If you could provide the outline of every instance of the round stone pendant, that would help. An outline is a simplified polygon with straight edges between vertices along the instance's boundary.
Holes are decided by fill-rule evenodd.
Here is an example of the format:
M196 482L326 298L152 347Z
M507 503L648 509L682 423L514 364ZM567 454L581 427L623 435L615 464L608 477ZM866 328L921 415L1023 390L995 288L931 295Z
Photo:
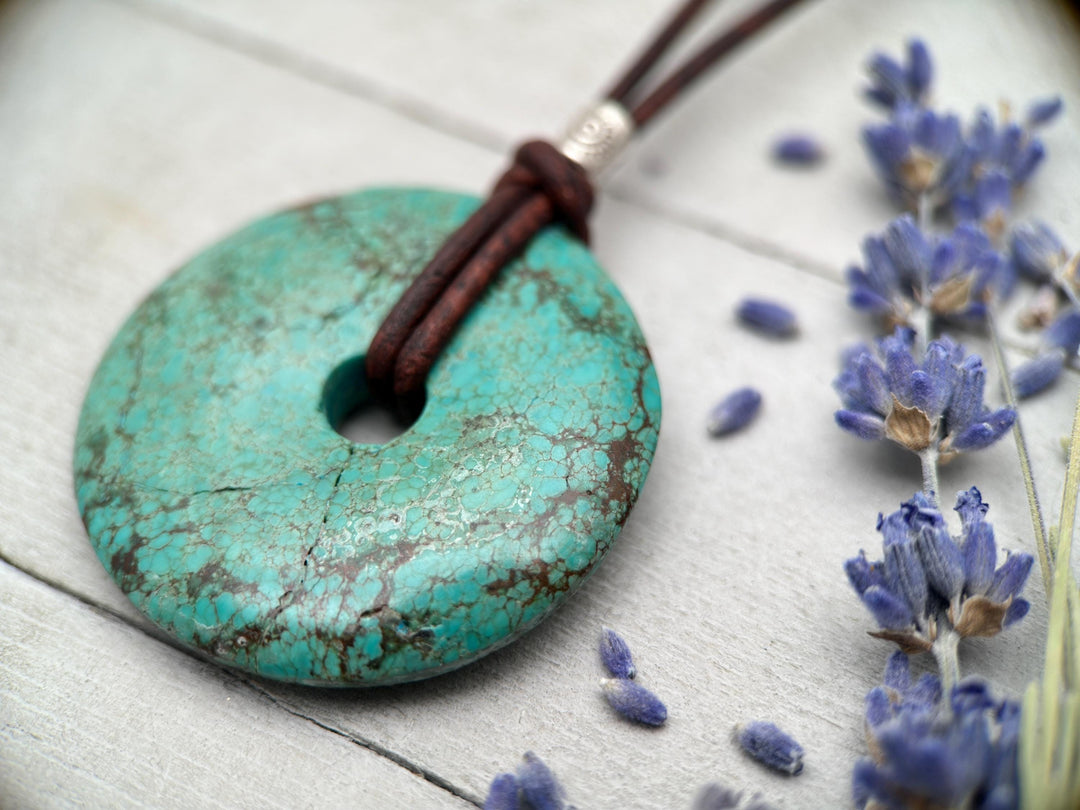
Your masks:
M581 584L612 544L643 485L654 451L661 412L657 380L643 337L626 303L586 249L560 228L548 228L504 271L464 322L428 376L426 406L415 424L385 445L355 444L337 433L334 426L366 401L363 355L383 317L441 243L479 203L475 198L427 190L385 189L322 201L261 220L205 251L160 286L128 320L103 358L89 389L77 433L75 479L79 509L100 560L138 608L177 639L221 662L265 677L308 684L377 685L420 679L461 666L513 640L536 624Z

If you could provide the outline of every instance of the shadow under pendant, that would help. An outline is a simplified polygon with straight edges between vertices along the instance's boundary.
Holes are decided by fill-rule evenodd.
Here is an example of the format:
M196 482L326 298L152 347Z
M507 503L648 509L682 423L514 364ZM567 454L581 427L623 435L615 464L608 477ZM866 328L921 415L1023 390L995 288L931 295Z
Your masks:
M75 480L79 509L100 560L137 608L174 637L220 662L272 679L318 685L367 686L418 680L454 669L507 644L538 623L580 585L610 548L640 491L653 457L660 421L659 385L644 339L627 304L584 246L559 226L547 228L507 267L468 315L428 376L425 409L407 431L383 445L356 444L335 432L335 425L366 400L363 353L386 313L437 248L479 203L474 197L422 189L377 189L315 203L260 220L199 255L159 287L128 320L108 349L90 385L76 437Z

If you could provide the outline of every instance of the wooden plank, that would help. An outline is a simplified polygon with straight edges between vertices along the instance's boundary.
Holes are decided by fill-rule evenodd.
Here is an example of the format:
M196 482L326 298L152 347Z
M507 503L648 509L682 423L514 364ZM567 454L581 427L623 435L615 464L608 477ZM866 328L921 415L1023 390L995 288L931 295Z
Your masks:
M907 36L926 36L938 64L938 101L968 119L977 105L1009 100L1022 110L1031 99L1062 91L1073 110L1080 100L1076 18L1060 2L942 2L868 3L856 0L809 3L730 59L651 129L606 182L614 192L664 213L711 227L726 238L839 276L866 232L879 228L893 213L873 181L857 137L860 127L879 116L855 99L861 68L872 48L899 53ZM563 0L534 4L472 2L340 3L329 0L306 4L302 15L289 2L172 0L164 7L149 0L127 0L135 7L226 42L238 49L354 80L440 125L449 121L482 142L508 146L534 132L558 135L570 115L608 85L609 78L673 5L665 0L623 0L614 14L609 3ZM1080 172L1080 157L1068 146L1080 139L1080 118L1070 115L1046 136L1054 167L1036 182L1027 204L1067 230L1080 230L1080 207L1066 178ZM794 128L819 136L829 151L829 163L818 172L770 171L769 146L775 137ZM705 15L697 41L757 5L753 0L720 3Z
M781 808L846 806L850 764L862 751L861 696L879 678L887 647L863 635L870 622L845 583L839 566L861 546L875 550L874 515L891 509L919 485L912 460L839 434L832 424L836 352L868 326L844 308L838 257L854 257L862 230L880 227L888 216L854 147L818 174L784 174L747 158L811 87L829 99L806 113L833 142L852 145L861 113L850 99L854 64L870 44L894 44L899 11L872 15L837 1L812 6L799 25L814 47L788 33L773 39L731 66L739 92L710 83L677 116L704 115L681 135L677 119L655 134L669 168L647 190L626 179L642 168L633 156L597 215L595 248L639 315L657 362L665 399L665 425L650 482L616 549L583 592L539 630L480 664L430 683L365 693L331 693L243 682L162 648L158 641L125 629L120 649L102 643L79 646L80 668L98 678L141 694L158 657L180 670L167 690L145 693L139 714L105 716L89 686L63 705L66 718L17 740L29 771L73 785L71 797L118 797L137 788L112 769L84 779L76 759L50 764L74 729L87 722L123 763L150 744L132 730L151 707L178 722L150 724L166 741L203 740L198 724L226 693L257 707L233 733L236 748L279 769L296 751L265 730L290 727L289 710L439 774L468 796L481 796L492 776L532 748L554 766L579 808L687 806L700 783L714 779L764 790ZM385 96L374 101L290 64L276 65L218 37L199 35L135 6L55 1L9 4L0 20L0 171L10 192L0 196L0 434L9 459L0 470L0 553L14 564L138 623L88 547L70 495L70 447L81 398L99 355L124 317L177 263L254 215L301 199L368 184L417 181L479 190L502 162L501 152L470 141L437 115L461 108L465 129L488 130L478 102L497 91L482 81L449 106L433 85L415 84L436 114L415 114L394 100L406 93L389 44L381 72L361 75ZM657 733L630 727L614 717L599 696L595 637L602 623L619 627L635 647L644 682L669 702L671 724ZM944 490L980 485L1003 544L1024 545L1029 534L1011 448L1004 444L944 469ZM759 715L786 725L809 746L807 771L795 780L775 777L742 757L728 739L732 723ZM963 665L1017 691L1034 672L1046 615L1037 602L1022 631L968 646ZM1057 438L1067 430L1075 378L1026 408L1038 470L1053 484L1061 466ZM796 307L804 334L794 343L770 343L736 328L732 308L748 292L777 297ZM754 430L720 443L703 436L704 411L724 392L748 382L763 389L767 407ZM41 706L61 703L78 673L46 668L23 618L2 626L15 639L3 660L37 661ZM1046 192L1074 186L1080 172L1065 152L1069 127L1053 131L1054 170L1038 180L1029 204L1045 204L1068 225L1075 200ZM516 32L513 4L422 5L454 34L484 9L496 32ZM1038 82L1067 88L1064 57L1059 66L1014 70L1027 83L971 85L972 99L999 85L1022 97ZM213 795L232 760L182 771L193 791ZM372 38L406 44L408 15L373 2L360 11L399 21ZM352 70L335 47L303 39L296 53ZM723 123L747 117L752 97L765 117L754 139L728 131ZM977 65L991 53L956 25L945 35ZM42 635L84 633L81 612L59 611ZM329 3L300 25L337 41ZM1024 55L1025 12L999 11L1018 21L1003 53ZM644 4L630 4L610 35L647 24ZM480 76L487 63L447 35L439 39ZM267 18L287 45L285 6L268 7ZM550 105L579 83L558 73ZM959 19L920 3L934 25ZM585 53L586 69L604 76L609 64ZM372 778L377 787L397 784L396 768ZM519 13L555 20L542 3ZM417 806L387 792L382 806ZM1019 63L1045 67L1042 50ZM526 123L509 116L506 138ZM730 187L752 190L736 201Z
M91 807L198 807L203 808L392 807L465 808L473 804L352 741L287 712L233 678L161 644L149 644L144 634L36 581L5 564L0 564L0 783L0 803L4 808Z

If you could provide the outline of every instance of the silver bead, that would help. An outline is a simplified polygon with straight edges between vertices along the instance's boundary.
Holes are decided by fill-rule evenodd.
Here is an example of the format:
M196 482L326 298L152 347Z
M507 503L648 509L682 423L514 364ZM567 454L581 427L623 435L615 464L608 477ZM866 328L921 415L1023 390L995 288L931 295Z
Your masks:
M628 111L616 102L608 100L599 103L581 114L569 128L558 150L580 165L591 175L595 175L608 166L629 142L634 130L634 122Z

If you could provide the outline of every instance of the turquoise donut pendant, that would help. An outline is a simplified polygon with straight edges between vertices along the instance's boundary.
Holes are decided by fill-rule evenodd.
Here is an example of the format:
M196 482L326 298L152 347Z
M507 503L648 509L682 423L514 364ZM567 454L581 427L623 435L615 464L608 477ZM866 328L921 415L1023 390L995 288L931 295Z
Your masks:
M98 558L138 609L175 638L221 663L273 679L307 684L361 686L413 681L457 668L512 641L542 620L584 581L612 544L641 490L654 453L660 420L660 392L648 350L630 308L584 246L559 227L548 228L505 270L466 319L428 376L426 407L412 427L384 445L354 444L333 429L348 412L366 402L362 355L384 316L438 246L479 203L474 197L429 190L381 189L323 201L261 219L204 252L163 283L127 321L105 354L88 390L77 432L74 475L79 508Z

